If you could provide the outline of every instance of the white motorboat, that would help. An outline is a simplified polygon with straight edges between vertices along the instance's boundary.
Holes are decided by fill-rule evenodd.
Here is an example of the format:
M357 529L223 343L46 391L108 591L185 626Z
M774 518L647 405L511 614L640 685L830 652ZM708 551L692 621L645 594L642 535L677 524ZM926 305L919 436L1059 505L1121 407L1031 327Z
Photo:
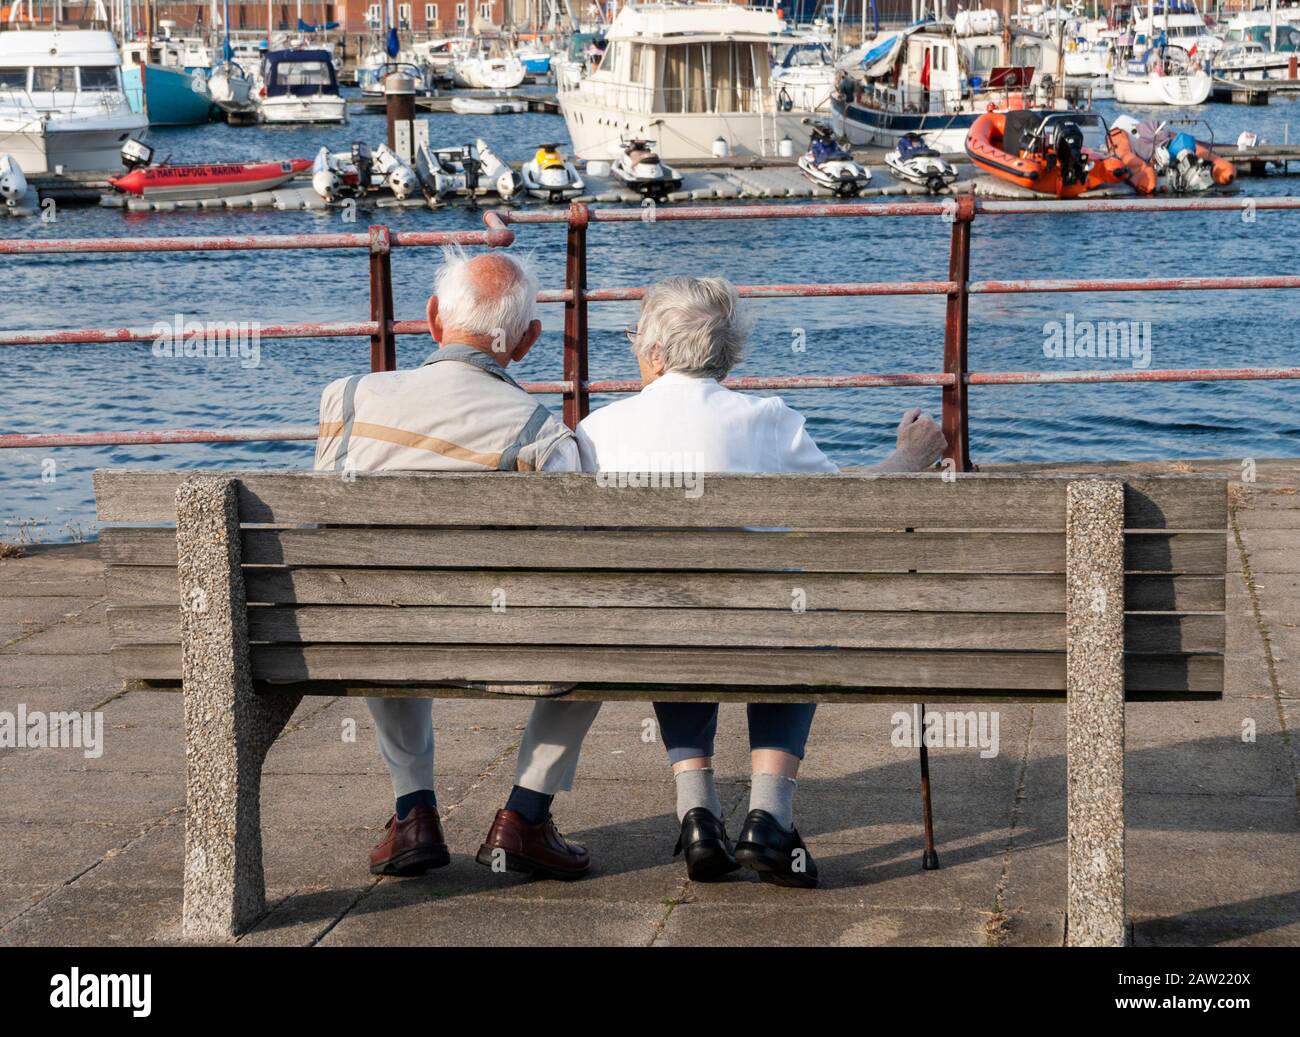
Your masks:
M799 42L789 46L772 75L771 84L779 109L821 112L829 111L830 101L837 75L835 65L829 48L821 42Z
M416 172L427 199L434 202L450 197L466 197L472 200L493 192L503 201L511 201L517 196L522 185L522 179L493 153L483 140L479 139L475 143L439 149L423 144L416 151Z
M515 100L495 100L490 98L472 97L457 95L452 98L451 105L452 110L458 114L467 115L483 115L518 114L527 110L527 102Z
M524 80L526 72L523 64L504 41L497 38L485 37L478 40L476 45L455 60L453 67L453 75L456 85L473 89L508 90L519 86Z
M62 29L0 33L0 153L7 153L27 176L59 171L108 171L117 169L124 140L144 138L148 128L148 117L132 111L123 89L120 52L111 32L96 30Z
M1143 106L1163 105L1178 106L1192 106L1202 104L1208 99L1212 86L1212 77L1202 64L1179 46L1151 47L1140 56L1119 63L1112 73L1116 100L1120 104Z
M578 158L608 160L617 152L621 138L651 141L657 154L667 161L716 157L777 155L781 140L788 135L798 148L806 147L810 135L802 120L813 113L808 109L781 110L770 81L771 49L790 42L774 9L713 2L629 4L621 9L608 30L605 52L594 71L584 72L581 62L563 62L556 70L558 100Z
M254 96L260 122L271 124L343 123L347 121L347 103L340 94L334 65L327 50L271 50L264 58Z

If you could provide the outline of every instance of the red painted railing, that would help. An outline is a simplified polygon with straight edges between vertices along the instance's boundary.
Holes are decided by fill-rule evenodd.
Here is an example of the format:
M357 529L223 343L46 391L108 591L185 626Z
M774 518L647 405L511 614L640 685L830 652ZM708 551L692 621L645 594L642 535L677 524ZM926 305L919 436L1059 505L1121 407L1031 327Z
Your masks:
M589 289L587 285L587 233L592 224L648 224L684 221L938 216L951 224L948 278L940 281L741 285L738 292L746 298L906 296L943 295L946 299L943 370L929 373L856 373L814 376L737 377L726 381L733 388L757 390L936 386L942 388L942 425L949 443L948 456L963 470L970 469L968 395L971 386L1300 379L1300 367L1034 372L971 372L967 364L970 296L1032 293L1300 289L1300 276L1254 276L1175 278L970 280L970 229L977 215L1076 213L1152 213L1300 209L1300 198L1113 199L1081 201L979 201L967 195L949 199L884 203L843 203L640 209L592 209L576 202L566 210L487 211L484 231L394 232L383 226L370 227L368 233L245 237L94 239L0 241L0 254L25 255L82 252L117 253L286 249L364 249L369 253L370 320L359 322L305 323L258 327L259 336L269 338L369 337L373 371L396 368L395 336L428 334L424 320L396 320L392 306L391 248L457 244L507 247L516 239L510 225L563 224L567 226L565 288L539 293L539 302L565 306L562 381L525 383L529 392L562 395L564 420L572 427L588 413L591 393L635 393L641 386L636 380L590 380L588 369L588 308L591 303L640 300L645 288ZM39 434L0 434L0 448L313 440L316 426L281 426L272 428L176 429ZM126 327L0 333L0 346L21 346L154 341L154 330Z

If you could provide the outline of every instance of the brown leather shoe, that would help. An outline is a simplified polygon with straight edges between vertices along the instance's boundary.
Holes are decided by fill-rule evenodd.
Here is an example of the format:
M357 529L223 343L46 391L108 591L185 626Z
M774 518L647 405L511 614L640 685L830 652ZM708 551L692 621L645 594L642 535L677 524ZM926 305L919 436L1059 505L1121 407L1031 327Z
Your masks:
M515 811L504 808L498 811L484 843L478 853L476 860L485 866L499 868L497 861L503 860L506 870L534 874L566 880L579 878L586 874L590 866L589 852L583 846L567 841L556 828L551 816L540 824L530 825Z
M383 841L370 851L370 873L380 875L413 876L450 864L450 857L436 808L422 805L414 807L402 821L394 814L385 826L387 833Z

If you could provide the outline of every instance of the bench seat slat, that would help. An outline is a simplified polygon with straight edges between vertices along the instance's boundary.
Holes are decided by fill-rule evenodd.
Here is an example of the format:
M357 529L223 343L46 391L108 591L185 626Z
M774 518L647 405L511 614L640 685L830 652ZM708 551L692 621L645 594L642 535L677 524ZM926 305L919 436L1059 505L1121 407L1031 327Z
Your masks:
M302 647L252 646L252 675L259 680L286 682L310 680L393 682L397 681L574 682L597 680L613 683L688 685L898 687L906 700L915 688L963 688L1014 693L1021 690L1065 693L1065 653L943 652L896 652L847 649L823 652L815 649L585 648L534 645L525 652L503 652L490 646L314 645ZM1220 693L1224 670L1220 656L1148 657L1126 658L1126 683L1133 691ZM180 646L118 646L110 652L116 674L129 679L171 681L180 677Z
M963 475L933 492L939 477L932 473L908 476L822 475L706 475L699 496L662 488L620 489L599 486L593 477L576 475L381 473L343 479L332 472L221 472L240 481L239 510L243 522L287 524L321 522L375 525L423 525L435 516L439 525L690 527L758 526L861 529L1064 529L1066 475ZM1125 524L1127 528L1221 529L1226 527L1226 494L1224 478L1136 476L1125 479ZM94 473L98 517L103 521L172 521L176 487L195 472L100 471Z
M443 606L473 606L488 603L499 588L509 603L517 606L761 608L787 605L796 586L806 592L807 608L883 611L944 610L1064 612L1064 575L886 574L637 573L462 570L411 570L335 568L249 569L243 573L249 602L276 604ZM1126 604L1130 611L1210 612L1224 609L1224 582L1222 577L1137 575L1126 578ZM110 565L106 574L109 598L122 605L173 605L180 602L176 571L173 567Z

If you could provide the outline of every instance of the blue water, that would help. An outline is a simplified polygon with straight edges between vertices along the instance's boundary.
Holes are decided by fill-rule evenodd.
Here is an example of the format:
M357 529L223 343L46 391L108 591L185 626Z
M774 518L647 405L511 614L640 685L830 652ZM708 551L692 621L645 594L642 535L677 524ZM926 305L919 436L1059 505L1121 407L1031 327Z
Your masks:
M147 344L5 347L0 432L313 424L320 388L334 378L367 368L367 340L262 341L256 369L232 360L160 360ZM368 298L365 253L323 251L144 255L56 255L7 261L0 328L24 329L154 324L180 313L187 319L274 322L366 319ZM981 462L1300 455L1299 384L1262 382L973 388L970 409L972 459ZM671 273L721 274L741 283L938 279L946 277L949 227L937 218L630 224L591 229L588 279L593 288L644 284ZM973 231L972 278L1294 274L1300 214L1260 212L1252 224L1241 213L979 217ZM973 370L1116 368L1130 361L1045 358L1045 323L1065 320L1150 322L1151 367L1297 365L1295 295L1277 291L976 297L971 301L970 362ZM936 371L941 367L944 303L932 298L765 300L746 303L755 323L742 374ZM0 540L61 539L94 533L91 473L97 467L309 467L310 443L0 451ZM353 225L336 213L237 211L132 214L94 207L63 206L54 224L10 219L2 230L9 237L84 237L354 231L379 221L398 229L480 228L481 217L461 210L363 210ZM938 389L873 389L789 393L827 453L842 464L869 462L888 450L900 411L915 404L938 414ZM385 137L383 115L358 115L347 127L234 128L221 125L154 132L158 155L182 161L309 157L323 144L340 151L355 139L377 144ZM559 116L527 114L491 117L431 116L431 138L442 147L484 135L506 159L524 159L540 140L567 138ZM596 304L590 309L592 378L636 376L621 330L637 316L635 304ZM1201 109L1218 140L1231 143L1244 128L1276 142L1300 133L1300 110L1284 100L1264 109L1213 105ZM439 254L434 250L398 249L393 260L398 317L420 318ZM545 289L563 286L564 228L520 227L516 247L535 251ZM562 307L546 306L543 339L518 371L523 379L559 379ZM1241 197L1296 193L1295 178L1241 181ZM432 347L424 338L399 339L399 363L414 366ZM791 349L800 330L806 349Z

